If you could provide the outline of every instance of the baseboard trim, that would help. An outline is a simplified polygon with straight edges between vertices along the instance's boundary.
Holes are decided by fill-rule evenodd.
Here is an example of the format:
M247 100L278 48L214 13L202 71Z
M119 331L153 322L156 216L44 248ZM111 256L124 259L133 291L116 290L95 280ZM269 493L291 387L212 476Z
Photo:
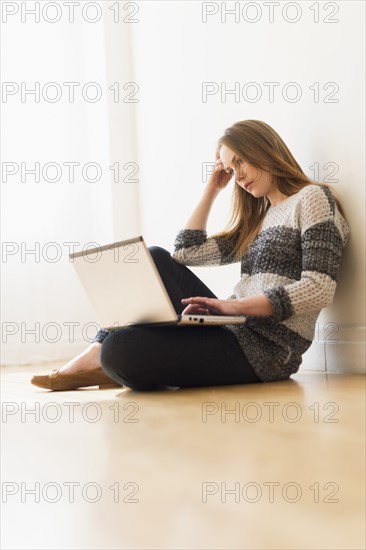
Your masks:
M345 373L366 374L366 326L340 326L334 323L326 323L323 329L316 332L317 341L313 343L309 349L303 356L303 362L300 369L305 370L314 370L339 373Z

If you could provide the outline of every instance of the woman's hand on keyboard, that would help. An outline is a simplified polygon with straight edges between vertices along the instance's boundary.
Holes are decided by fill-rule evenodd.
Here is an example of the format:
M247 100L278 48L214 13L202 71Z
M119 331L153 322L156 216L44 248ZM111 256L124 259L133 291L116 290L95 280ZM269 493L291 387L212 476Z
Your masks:
M183 310L182 314L189 314L194 313L204 315L243 315L243 308L242 303L238 300L221 300L216 298L200 297L192 297L188 298L184 298L180 301L187 307Z

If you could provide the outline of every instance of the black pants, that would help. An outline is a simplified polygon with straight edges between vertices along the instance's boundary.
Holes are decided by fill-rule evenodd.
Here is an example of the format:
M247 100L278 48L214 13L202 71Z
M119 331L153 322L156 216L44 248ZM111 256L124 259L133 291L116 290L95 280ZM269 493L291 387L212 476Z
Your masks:
M94 341L102 341L101 362L103 370L114 380L136 390L153 390L168 387L193 387L252 383L260 381L240 347L234 334L226 326L171 326L133 325L126 328L109 332L101 330ZM191 270L175 261L166 249L153 245L149 250L151 254L177 313L181 313L185 307L181 302L182 297L200 296L217 298L212 292Z

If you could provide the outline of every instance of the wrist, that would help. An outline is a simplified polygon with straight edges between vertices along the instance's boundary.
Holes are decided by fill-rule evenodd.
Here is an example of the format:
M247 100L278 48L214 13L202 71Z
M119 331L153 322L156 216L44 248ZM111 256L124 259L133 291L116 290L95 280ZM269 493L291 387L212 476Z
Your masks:
M206 188L204 190L204 195L205 195L211 198L217 198L215 197L219 194L220 190L217 186L214 186L210 184L207 184Z
M249 296L239 299L242 315L264 316L265 317L273 315L273 309L271 304L267 296L263 295L256 295L254 296Z

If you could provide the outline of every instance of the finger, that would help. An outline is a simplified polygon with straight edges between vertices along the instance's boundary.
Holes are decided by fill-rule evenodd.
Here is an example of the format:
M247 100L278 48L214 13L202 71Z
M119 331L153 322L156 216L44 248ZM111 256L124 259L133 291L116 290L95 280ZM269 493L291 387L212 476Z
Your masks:
M214 315L218 315L222 313L219 309L215 308L209 308L210 313Z
M201 307L201 306L194 304L189 304L186 308L187 311L190 312L195 311L199 308Z
M220 304L216 304L213 302L211 302L206 304L209 310L215 313L221 313L221 310L222 308Z
M224 168L224 165L221 159L217 159L214 164L215 164L215 169L217 168L221 169L219 168Z
M207 314L209 310L206 308L198 307L193 305L189 305L188 307L183 310L182 314Z
M182 302L187 303L205 303L208 299L204 297L192 297L188 298L184 298L183 297Z

